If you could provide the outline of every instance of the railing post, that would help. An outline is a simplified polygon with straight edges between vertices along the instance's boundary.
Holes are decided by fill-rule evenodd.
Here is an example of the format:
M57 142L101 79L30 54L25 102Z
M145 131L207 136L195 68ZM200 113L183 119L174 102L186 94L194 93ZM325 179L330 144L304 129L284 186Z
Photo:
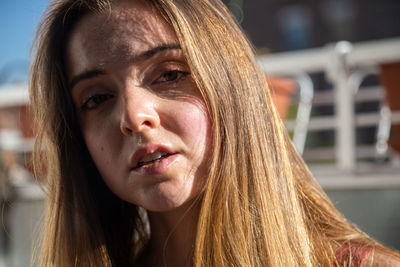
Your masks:
M355 170L356 162L356 156L355 147L356 149L355 136L354 95L353 88L349 88L350 69L347 63L347 56L352 52L352 44L345 41L341 41L336 44L334 48L334 57L329 75L334 87L335 102L334 103L336 123L335 128L335 145L336 163L339 169L342 171L350 173Z

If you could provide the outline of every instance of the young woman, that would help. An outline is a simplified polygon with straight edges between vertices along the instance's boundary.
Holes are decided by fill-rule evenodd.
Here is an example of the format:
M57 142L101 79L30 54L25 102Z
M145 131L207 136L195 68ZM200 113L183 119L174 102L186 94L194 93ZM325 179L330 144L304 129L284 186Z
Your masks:
M40 266L332 266L370 263L399 264L397 254L381 246L349 225L323 192L293 147L273 106L267 85L258 67L249 44L220 0L58 0L51 4L38 32L31 79L31 98L38 125L36 169L43 170L44 163L48 191L43 240L41 245Z

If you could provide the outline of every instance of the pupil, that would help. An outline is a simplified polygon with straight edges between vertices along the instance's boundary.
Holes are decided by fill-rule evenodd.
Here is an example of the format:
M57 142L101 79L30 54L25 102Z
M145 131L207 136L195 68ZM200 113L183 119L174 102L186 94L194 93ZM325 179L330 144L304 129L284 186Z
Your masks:
M94 101L96 104L100 104L103 100L104 101L106 97L104 96L98 96L94 98Z
M166 75L166 80L169 81L174 80L176 79L178 74L177 71L170 71L172 72L168 72Z

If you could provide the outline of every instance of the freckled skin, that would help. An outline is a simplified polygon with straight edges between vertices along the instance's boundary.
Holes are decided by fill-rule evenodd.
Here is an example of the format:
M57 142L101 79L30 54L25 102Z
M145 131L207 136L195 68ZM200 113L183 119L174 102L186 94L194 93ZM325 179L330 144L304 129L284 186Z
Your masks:
M136 61L137 55L160 44L178 43L175 33L165 21L141 2L123 1L115 5L110 13L102 14L90 14L83 18L72 31L66 49L67 72L69 79L89 70L96 69L104 69L104 74L78 82L72 89L73 100L78 110L82 133L89 151L104 181L117 196L131 203L141 206L150 211L166 212L180 207L199 194L207 176L207 161L210 150L210 120L200 93L190 76L188 67L180 49L162 52L150 58ZM131 160L137 149L146 144L163 144L178 154L177 158L164 172L154 175L140 175L132 171ZM99 95L106 98L93 110L83 110L84 103L94 95ZM165 82L165 68L183 70L176 82ZM90 104L97 103L89 100Z

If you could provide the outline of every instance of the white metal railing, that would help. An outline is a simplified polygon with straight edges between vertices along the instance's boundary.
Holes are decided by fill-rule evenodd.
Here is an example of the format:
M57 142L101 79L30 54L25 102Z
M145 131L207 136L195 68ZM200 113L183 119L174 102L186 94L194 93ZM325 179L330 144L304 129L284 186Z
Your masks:
M271 54L258 57L258 61L263 71L269 75L278 75L294 77L299 74L324 72L328 81L333 84L333 91L314 95L314 99L321 103L333 103L335 112L334 116L318 117L311 118L307 125L307 130L335 129L335 157L337 168L343 174L354 174L357 168L357 150L367 150L363 147L357 147L355 139L355 127L378 126L376 151L384 151L391 124L400 124L400 112L390 111L386 105L382 106L380 112L359 114L355 115L354 108L356 101L380 100L384 104L384 99L381 86L376 86L358 91L363 79L371 74L377 74L377 68L380 64L400 61L400 37L382 40L353 44L343 41L320 48L299 51ZM287 122L288 129L295 129L296 122ZM330 153L325 149L320 149L322 154L326 156ZM400 182L400 171L398 175Z
M0 108L5 107L10 107L23 105L27 105L29 101L29 98L28 87L27 83L17 83L19 84L15 84L4 86L0 86Z
M336 68L333 65L334 61L332 59L336 57L335 52L335 45L328 45L324 47L297 51L270 54L258 57L258 61L261 67L266 73L275 75L286 74L294 74L306 72L318 72L322 70L326 72L330 72ZM381 40L365 42L351 45L351 52L347 56L347 65L351 67L358 66L367 67L400 60L400 37L396 38L386 39Z

